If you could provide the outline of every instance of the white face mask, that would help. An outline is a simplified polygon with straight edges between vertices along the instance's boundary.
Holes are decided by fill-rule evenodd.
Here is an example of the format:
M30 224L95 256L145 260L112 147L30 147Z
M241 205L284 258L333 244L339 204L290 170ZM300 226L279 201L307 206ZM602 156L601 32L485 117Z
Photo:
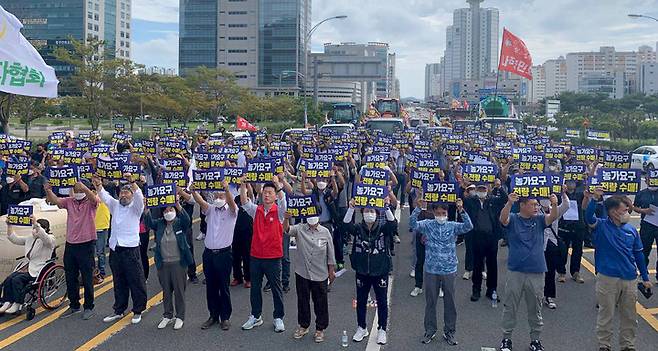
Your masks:
M74 193L74 198L77 200L83 200L86 196L86 194L84 193L76 193L78 192Z
M435 220L440 224L445 224L447 222L448 218L447 216L435 216Z
M481 199L485 199L487 196L487 192L476 192L476 196Z
M307 218L307 223L310 225L314 226L318 224L319 222L319 217L315 216L313 217L311 217Z
M213 204L217 207L222 208L226 204L226 200L225 199L217 198L213 201Z
M5 179L7 184L10 184L14 182L14 178L12 177L6 177Z
M318 189L323 190L327 187L327 183L322 181L318 181L320 182L317 182L317 185Z
M176 212L174 211L169 211L165 213L164 214L163 216L166 221L172 221L176 216Z
M367 213L363 213L363 218L364 222L369 223L367 224L373 223L375 222L377 217L376 213L369 212Z
M658 187L649 187L647 188L651 191L655 191L658 190Z

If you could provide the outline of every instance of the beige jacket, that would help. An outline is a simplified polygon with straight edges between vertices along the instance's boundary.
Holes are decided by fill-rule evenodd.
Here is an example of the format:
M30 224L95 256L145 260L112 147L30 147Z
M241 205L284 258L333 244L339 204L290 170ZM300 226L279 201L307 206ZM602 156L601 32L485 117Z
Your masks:
M33 235L20 237L15 234L13 229L10 226L8 230L8 238L11 243L18 245L24 245L25 249L25 255L29 262L28 271L31 277L37 278L40 271L51 257L55 246L55 239L54 235L46 233L44 229L39 226L33 227L36 232L36 237Z

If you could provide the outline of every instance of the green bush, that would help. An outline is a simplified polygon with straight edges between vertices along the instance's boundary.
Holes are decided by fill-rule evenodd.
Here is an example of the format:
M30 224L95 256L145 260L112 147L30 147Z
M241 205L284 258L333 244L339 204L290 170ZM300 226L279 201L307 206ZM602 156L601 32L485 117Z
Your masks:
M64 125L64 121L61 119L55 119L50 123L54 126L60 126Z

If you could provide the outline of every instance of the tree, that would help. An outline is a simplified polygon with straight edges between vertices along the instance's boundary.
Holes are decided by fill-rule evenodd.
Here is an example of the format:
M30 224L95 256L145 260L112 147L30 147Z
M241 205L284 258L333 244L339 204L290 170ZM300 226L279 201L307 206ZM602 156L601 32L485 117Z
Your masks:
M226 69L216 68L199 67L191 71L186 78L190 87L202 91L210 102L208 110L212 118L214 129L217 129L219 115L224 115L230 110L235 109L235 105L239 103L240 99L249 93L246 89L241 87L236 83L234 74Z
M47 100L44 98L40 98L24 96L14 96L12 103L11 115L15 118L18 117L24 125L24 137L28 139L28 133L31 122L45 115L54 103L54 100Z
M59 46L54 53L56 60L75 66L75 72L69 79L79 95L69 97L69 103L73 104L73 109L79 112L89 120L93 130L97 130L102 116L108 116L112 110L112 94L110 90L113 85L120 62L116 60L112 60L103 58L104 42L96 39L87 39L86 43L69 38L73 46L72 51Z
M135 74L136 70L142 67L127 60L120 60L119 64L113 84L112 89L109 90L111 97L110 105L113 113L121 115L128 120L130 132L133 132L136 119L141 113L141 104L146 83L147 77L143 75Z

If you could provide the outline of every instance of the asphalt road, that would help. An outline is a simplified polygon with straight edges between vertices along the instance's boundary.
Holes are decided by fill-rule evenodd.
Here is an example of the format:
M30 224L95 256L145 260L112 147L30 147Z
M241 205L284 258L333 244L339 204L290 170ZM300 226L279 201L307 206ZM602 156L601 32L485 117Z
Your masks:
M326 341L322 344L315 344L310 335L299 341L292 339L297 317L294 284L291 292L285 295L286 331L280 334L273 332L271 294L264 293L264 325L248 332L239 329L249 314L249 290L241 287L231 288L233 306L232 327L230 331L222 331L217 327L203 331L199 327L207 318L204 285L188 285L185 327L178 332L170 328L161 331L156 328L162 313L162 306L157 304L160 299L160 288L155 275L155 267L151 266L152 275L148 282L149 307L139 325L130 325L130 315L115 324L102 323L102 317L110 312L114 300L110 281L96 287L96 317L89 321L83 321L77 316L62 321L56 318L64 309L39 313L33 321L25 321L23 317L0 317L0 349L44 351L100 349L98 350L172 350L177 349L200 350L214 349L243 350L338 350L343 329L351 337L356 327L356 315L351 303L355 293L354 273L349 271L336 280L329 295L330 313L330 325L326 332ZM460 345L451 347L438 338L430 345L422 345L419 340L423 333L424 295L413 298L409 294L413 287L413 280L410 276L412 250L408 230L408 209L402 209L400 228L402 242L396 250L390 295L389 343L381 348L373 340L360 343L349 342L349 350L427 350L434 349L479 351L486 347L497 347L501 338L500 323L502 307L492 308L489 300L483 299L474 303L470 301L471 282L458 278L456 283L458 319L456 336ZM593 252L586 252L582 272L586 282L582 285L569 280L557 288L557 310L544 309L544 322L543 341L547 350L579 351L596 349L595 327L596 313L594 293L594 276L588 269L593 270ZM641 297L637 345L637 350L655 350L658 343L658 309L658 299L647 300ZM525 309L522 305L518 318L518 326L513 338L517 350L526 350L529 340ZM504 294L507 248L499 248L499 296ZM369 308L368 325L370 330L375 315L374 308ZM202 244L195 241L196 257L200 258ZM442 307L439 307L439 328L442 329ZM462 261L464 246L458 246L458 255ZM463 266L460 262L459 276L463 273Z

